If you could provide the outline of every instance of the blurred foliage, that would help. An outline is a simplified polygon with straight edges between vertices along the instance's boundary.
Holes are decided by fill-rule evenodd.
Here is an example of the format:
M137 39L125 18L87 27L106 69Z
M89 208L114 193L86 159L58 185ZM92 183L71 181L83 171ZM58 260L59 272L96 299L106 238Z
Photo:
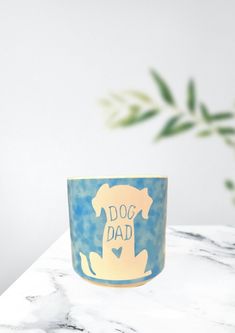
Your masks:
M195 81L191 79L187 82L185 104L183 107L179 107L172 91L169 85L163 77L155 70L151 68L150 73L154 85L158 94L158 100L143 91L137 90L130 90L117 93L112 93L100 101L101 106L108 112L107 122L109 127L130 127L158 117L164 114L167 118L163 125L154 136L154 141L156 142L192 131L197 137L202 139L214 136L218 137L229 147L235 150L235 121L234 123L235 114L234 110L219 110L213 113L205 103L198 98ZM235 183L231 180L225 180L225 186L233 197L233 202L235 205Z
M228 179L226 180L225 181L225 186L230 193L231 193L232 197L232 201L235 206L235 182L233 180L229 179Z

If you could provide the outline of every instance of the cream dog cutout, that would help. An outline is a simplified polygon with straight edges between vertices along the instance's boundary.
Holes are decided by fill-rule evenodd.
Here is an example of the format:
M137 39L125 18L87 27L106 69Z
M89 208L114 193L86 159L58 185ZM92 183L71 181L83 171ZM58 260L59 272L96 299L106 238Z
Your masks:
M147 188L140 190L128 185L117 185L110 188L108 184L103 184L99 189L92 203L94 209L97 217L100 216L102 208L105 210L107 220L104 229L102 245L102 256L95 252L90 252L89 256L90 262L90 267L86 256L80 252L82 269L85 274L99 279L120 280L136 279L150 275L153 272L149 271L145 272L148 256L147 249L142 250L138 255L135 255L135 246L134 219L141 210L144 219L148 220L148 213L153 201L148 194Z

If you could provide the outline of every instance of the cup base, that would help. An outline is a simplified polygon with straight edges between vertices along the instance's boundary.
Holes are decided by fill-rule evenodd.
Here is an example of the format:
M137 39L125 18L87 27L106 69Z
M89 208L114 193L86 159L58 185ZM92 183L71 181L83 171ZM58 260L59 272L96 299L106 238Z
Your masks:
M140 282L125 284L111 284L100 282L93 281L89 279L87 279L83 277L82 278L82 279L96 285L104 287L109 287L113 288L111 287L118 288L125 288L138 287L143 285L152 280L152 278L148 280L145 280Z

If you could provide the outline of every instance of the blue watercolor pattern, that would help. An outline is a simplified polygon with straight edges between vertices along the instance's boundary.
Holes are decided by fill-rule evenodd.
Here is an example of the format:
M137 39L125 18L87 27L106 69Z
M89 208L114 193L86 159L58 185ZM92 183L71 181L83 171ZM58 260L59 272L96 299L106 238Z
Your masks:
M116 178L94 179L68 179L67 183L68 187L69 216L70 220L70 231L72 246L73 265L76 272L84 278L97 282L101 282L100 279L96 279L85 275L81 268L81 264L80 251L89 258L89 253L93 251L102 255L102 242L103 232L106 221L104 209L102 209L101 215L97 218L91 203L99 188L106 183L111 187L117 185L129 185L139 189L147 188L149 194L153 200L149 213L149 217L147 221L143 219L142 215L138 214L134 220L135 226L135 253L136 255L144 249L148 250L148 259L146 271L151 270L153 274L139 279L118 281L102 280L103 284L129 284L151 279L160 273L164 267L165 251L165 236L166 216L167 194L167 178L142 178Z

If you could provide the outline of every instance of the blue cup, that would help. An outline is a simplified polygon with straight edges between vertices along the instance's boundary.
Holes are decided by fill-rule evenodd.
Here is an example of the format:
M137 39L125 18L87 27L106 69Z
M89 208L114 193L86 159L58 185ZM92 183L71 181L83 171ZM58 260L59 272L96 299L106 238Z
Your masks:
M92 282L102 285L124 287L141 285L152 279L161 272L164 266L165 252L165 238L167 195L167 177L116 177L114 178L74 178L68 179L68 196L73 265L76 272L82 277Z

